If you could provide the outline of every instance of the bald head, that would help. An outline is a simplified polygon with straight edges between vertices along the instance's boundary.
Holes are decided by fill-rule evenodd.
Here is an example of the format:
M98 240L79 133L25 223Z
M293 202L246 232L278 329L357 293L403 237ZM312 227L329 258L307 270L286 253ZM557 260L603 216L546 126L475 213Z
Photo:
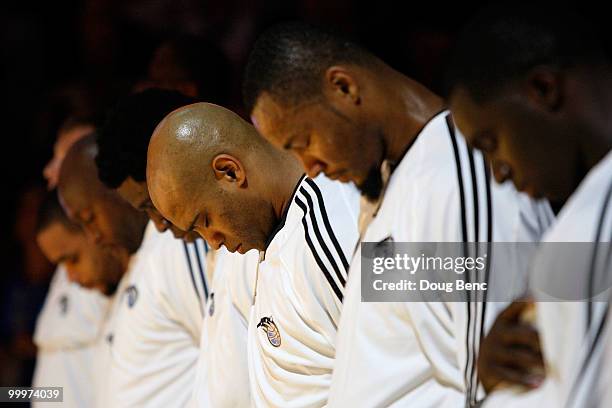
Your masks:
M214 158L220 155L229 155L237 159L245 167L247 163L257 162L257 158L266 154L265 150L271 147L260 138L253 127L230 110L210 103L196 103L179 109L169 114L155 129L149 145L147 165L147 182L153 203L159 210L164 209L172 215L177 211L176 204L170 199L169 189L178 194L193 193L197 185L212 188L215 180L215 172L212 166Z
M154 132L149 145L147 164L147 183L152 202L164 217L183 230L195 229L214 246L224 245L231 251L242 244L241 252L263 246L266 236L273 227L275 212L275 202L286 198L285 189L278 187L279 179L288 177L286 171L299 177L301 173L295 160L285 153L277 150L257 134L254 128L234 113L222 107L207 103L198 103L183 107L169 114L158 126ZM211 218L216 218L217 225L225 229L215 236L210 230L205 237L206 223L212 223ZM251 217L256 222L248 221L247 216Z
M94 136L87 136L73 145L68 152L60 169L58 189L60 200L69 218L81 225L95 243L105 246L110 246L124 249L131 253L135 252L140 245L145 224L147 220L146 216L135 210L112 190L107 189L98 178L97 170L94 159L97 153L97 148Z
M94 161L97 152L97 148L94 135L90 135L85 137L72 145L68 151L60 168L58 186L58 191L62 200L62 203L67 211L69 216L73 216L70 204L85 201L93 195L100 194L103 187L97 176L97 170Z

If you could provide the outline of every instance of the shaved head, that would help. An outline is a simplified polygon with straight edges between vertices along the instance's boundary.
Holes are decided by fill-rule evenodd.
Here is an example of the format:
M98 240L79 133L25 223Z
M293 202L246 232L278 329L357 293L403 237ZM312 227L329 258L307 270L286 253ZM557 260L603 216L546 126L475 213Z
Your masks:
M180 229L197 231L215 247L224 245L231 251L245 252L253 248L264 249L267 238L275 227L279 217L278 203L287 199L285 189L279 186L281 178L288 176L281 173L287 170L298 178L301 173L295 160L285 153L277 150L258 135L254 128L234 113L222 107L206 103L197 103L178 109L167 116L156 128L149 144L147 167L147 182L152 201L161 214Z
M97 153L97 147L95 143L95 137L92 135L84 138L73 145L68 151L60 169L58 189L62 203L70 218L75 217L70 207L65 205L67 203L76 203L80 204L87 201L90 195L95 195L103 193L103 186L97 177L97 170L93 160Z
M118 196L116 192L105 187L98 178L97 170L94 160L97 153L97 148L94 136L88 136L71 146L66 156L60 170L58 189L60 200L69 218L83 226L91 240L97 244L114 248L118 251L125 250L130 254L135 252L140 245L144 228L147 220L146 216L135 210Z

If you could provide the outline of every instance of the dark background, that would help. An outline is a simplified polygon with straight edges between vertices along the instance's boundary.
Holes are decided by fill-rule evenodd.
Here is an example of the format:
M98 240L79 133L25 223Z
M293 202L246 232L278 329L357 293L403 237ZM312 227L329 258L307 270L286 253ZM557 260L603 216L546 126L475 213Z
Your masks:
M0 223L0 385L29 385L35 350L31 343L31 333L53 269L44 259L36 247L33 234L35 213L46 188L40 172L50 158L58 127L68 115L102 113L145 75L154 50L162 40L183 33L201 35L219 47L230 62L231 91L227 105L241 113L240 84L241 74L252 43L262 29L278 20L297 19L332 26L352 36L395 68L440 92L444 67L457 32L465 22L484 2L455 2L450 5L439 2L316 0L241 1L237 0L160 0L154 1L120 0L45 1L39 3L23 0L0 2L0 34L1 150L0 169L2 176L0 207L4 222ZM592 2L573 2L573 6L592 22L606 42L610 36L606 14Z

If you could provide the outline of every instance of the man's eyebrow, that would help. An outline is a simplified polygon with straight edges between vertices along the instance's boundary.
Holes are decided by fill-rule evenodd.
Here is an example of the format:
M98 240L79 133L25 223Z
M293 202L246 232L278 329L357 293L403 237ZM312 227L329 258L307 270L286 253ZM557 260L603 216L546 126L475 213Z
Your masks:
M294 134L290 134L286 141L283 145L283 149L288 150L291 148L293 141L296 137L297 136L293 133Z

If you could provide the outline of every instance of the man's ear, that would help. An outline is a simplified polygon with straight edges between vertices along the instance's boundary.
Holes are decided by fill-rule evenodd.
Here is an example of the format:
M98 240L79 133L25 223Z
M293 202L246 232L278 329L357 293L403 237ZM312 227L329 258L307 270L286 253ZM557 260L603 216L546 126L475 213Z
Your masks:
M246 174L243 164L235 157L228 154L220 154L212 159L212 166L215 176L218 181L223 181L231 183L236 183L237 187L242 187L246 185Z
M547 66L538 66L529 71L526 78L526 86L528 99L537 106L550 112L558 112L562 106L564 97L564 77L561 70Z
M325 76L324 93L327 93L331 97L341 98L346 101L350 101L352 104L359 105L361 102L360 88L353 74L345 68L340 66L333 66L326 69Z

